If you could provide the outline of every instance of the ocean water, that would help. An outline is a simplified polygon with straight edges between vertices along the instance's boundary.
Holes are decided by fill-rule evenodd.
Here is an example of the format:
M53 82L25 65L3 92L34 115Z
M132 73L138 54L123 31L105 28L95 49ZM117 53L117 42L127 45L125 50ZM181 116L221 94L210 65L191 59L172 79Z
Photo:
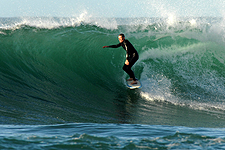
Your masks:
M221 149L225 148L225 83L225 23L223 18L202 17L164 18L87 18L27 17L19 17L17 18L0 18L0 140L0 149ZM102 46L120 43L117 38L120 33L124 33L126 37L138 51L140 58L133 67L136 77L141 81L143 86L141 89L131 90L126 87L125 81L128 77L122 69L125 59L125 51L121 48L113 49L107 48L103 49Z

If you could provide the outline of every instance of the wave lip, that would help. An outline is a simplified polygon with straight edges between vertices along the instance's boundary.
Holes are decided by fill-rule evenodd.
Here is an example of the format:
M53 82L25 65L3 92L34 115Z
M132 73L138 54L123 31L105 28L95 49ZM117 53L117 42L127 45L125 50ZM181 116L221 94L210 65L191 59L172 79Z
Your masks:
M103 28L110 29L112 30L117 29L117 22L115 19L99 18L94 18L87 16L83 15L78 16L80 17L29 17L9 18L0 18L0 29L18 29L24 26L28 26L32 27L48 29L53 29L63 27L74 27L82 25L88 25L86 24L93 25Z

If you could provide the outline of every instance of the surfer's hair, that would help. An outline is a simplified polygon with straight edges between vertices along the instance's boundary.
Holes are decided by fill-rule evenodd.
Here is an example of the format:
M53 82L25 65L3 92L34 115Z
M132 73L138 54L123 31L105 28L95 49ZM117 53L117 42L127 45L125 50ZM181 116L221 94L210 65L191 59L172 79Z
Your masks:
M123 37L121 38L125 38L125 35L123 34L118 35Z

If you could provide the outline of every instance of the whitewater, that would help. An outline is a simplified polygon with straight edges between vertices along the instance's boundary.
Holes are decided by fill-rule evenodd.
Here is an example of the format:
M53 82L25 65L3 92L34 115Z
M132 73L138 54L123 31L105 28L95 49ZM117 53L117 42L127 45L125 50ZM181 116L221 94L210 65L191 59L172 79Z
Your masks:
M225 145L224 129L225 119L225 62L225 32L224 19L219 17L183 17L149 18L145 17L139 18L96 18L90 17L84 13L77 17L28 17L0 18L0 130L0 149L122 149L222 149ZM139 54L139 59L132 69L137 77L142 83L142 89L131 90L126 87L125 81L128 77L122 69L125 59L125 52L122 48L112 49L102 49L103 45L119 44L117 37L120 33L124 33L126 37L134 46Z

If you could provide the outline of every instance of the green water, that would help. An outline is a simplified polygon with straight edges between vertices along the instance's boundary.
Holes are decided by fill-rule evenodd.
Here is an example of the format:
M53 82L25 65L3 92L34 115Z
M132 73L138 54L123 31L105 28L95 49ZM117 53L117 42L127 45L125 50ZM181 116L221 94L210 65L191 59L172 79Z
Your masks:
M0 27L0 122L3 132L0 136L1 140L0 148L6 149L11 148L16 149L18 145L23 149L34 147L38 149L60 149L64 148L105 149L122 148L126 149L139 148L170 148L179 149L183 147L190 148L207 148L210 144L213 149L224 146L224 137L217 133L222 133L225 122L224 113L224 101L225 97L224 79L225 75L223 34L218 33L215 27L220 23L218 18L218 24L211 24L204 19L198 19L202 22L194 26L187 21L182 21L172 26L165 23L162 19L148 24L124 24L98 25L84 22L77 25L66 25L44 26L28 24L11 25L19 18L13 18L7 27ZM140 58L133 68L136 76L142 83L143 87L138 90L131 90L126 87L125 80L128 76L121 70L125 60L125 52L122 48L114 49L102 49L103 45L118 44L117 35L123 32L138 51ZM1 19L3 26L7 20ZM124 131L115 135L116 131ZM139 135L140 128L144 128ZM129 22L129 18L124 21ZM14 133L11 137L9 133ZM214 130L211 128L220 128ZM187 141L182 143L183 139Z

